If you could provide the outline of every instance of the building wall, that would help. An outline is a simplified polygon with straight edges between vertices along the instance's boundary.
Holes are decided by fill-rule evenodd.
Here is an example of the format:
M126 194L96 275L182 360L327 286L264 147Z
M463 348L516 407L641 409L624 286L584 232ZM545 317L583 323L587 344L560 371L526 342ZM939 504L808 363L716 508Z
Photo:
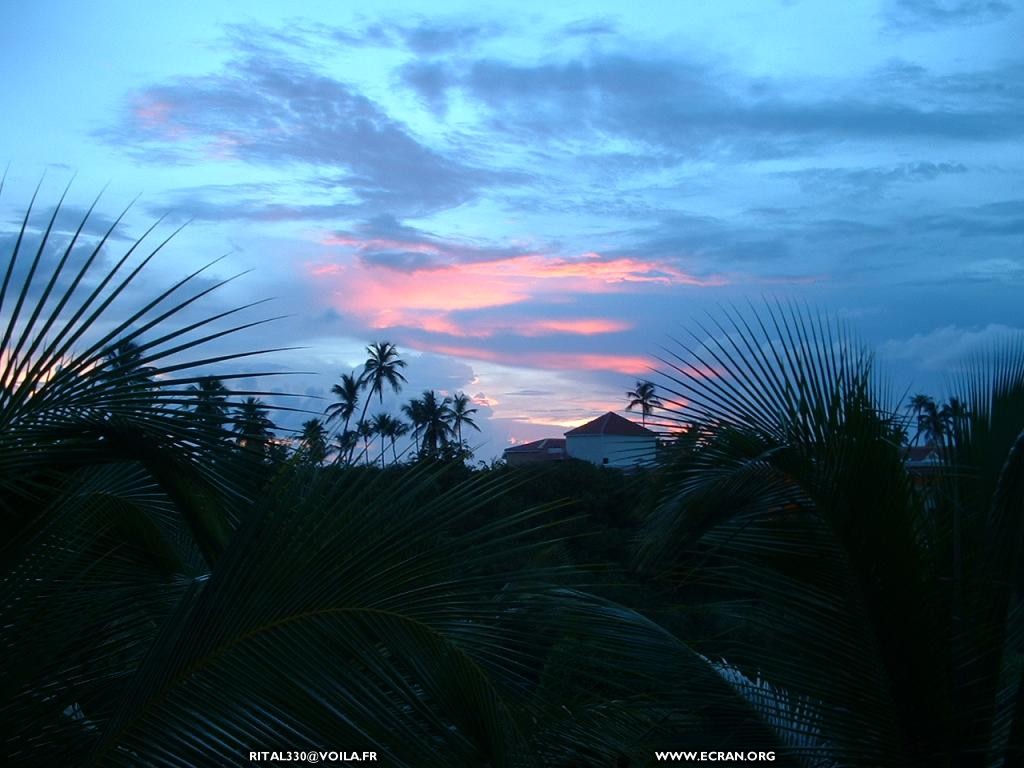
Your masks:
M599 466L609 466L623 468L650 463L655 460L656 442L655 437L637 436L593 435L567 436L566 448L569 457L584 460Z

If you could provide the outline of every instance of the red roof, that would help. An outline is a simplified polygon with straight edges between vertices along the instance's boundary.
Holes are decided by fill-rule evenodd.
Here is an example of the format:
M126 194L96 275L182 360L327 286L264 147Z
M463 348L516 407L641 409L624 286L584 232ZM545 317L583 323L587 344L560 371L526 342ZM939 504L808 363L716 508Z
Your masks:
M656 433L613 412L608 412L603 415L583 425L565 433L566 437L573 436L606 435L656 437Z
M933 446L928 445L924 446L911 446L903 448L903 455L905 460L909 463L941 463L941 457L938 450Z
M513 446L505 449L503 453L518 453L547 452L555 450L565 451L565 440L562 438L545 438L532 442Z

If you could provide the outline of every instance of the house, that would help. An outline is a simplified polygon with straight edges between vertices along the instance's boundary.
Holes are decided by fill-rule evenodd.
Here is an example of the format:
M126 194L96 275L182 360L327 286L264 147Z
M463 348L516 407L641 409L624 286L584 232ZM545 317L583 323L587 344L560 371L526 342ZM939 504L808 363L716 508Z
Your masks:
M910 446L903 448L902 452L906 467L911 471L926 469L933 469L941 465L942 461L939 451L937 447L931 444L922 446Z
M566 440L562 438L545 438L535 441L510 447L504 450L503 457L508 464L513 466L522 464L564 460L566 456Z
M624 468L629 468L651 464L655 461L657 441L656 433L613 412L607 413L583 425L565 433L565 447L567 455L571 458L584 460L597 465Z
M902 449L904 464L916 490L927 492L937 491L941 480L940 470L945 467L939 449L935 446L930 444L923 446L909 446Z

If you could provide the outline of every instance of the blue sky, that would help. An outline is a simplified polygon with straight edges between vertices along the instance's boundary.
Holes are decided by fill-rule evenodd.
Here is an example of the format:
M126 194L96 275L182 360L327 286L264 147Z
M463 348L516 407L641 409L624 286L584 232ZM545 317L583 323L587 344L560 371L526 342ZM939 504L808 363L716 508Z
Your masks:
M267 328L253 343L304 348L273 357L273 366L316 373L271 385L299 391L314 410L338 375L359 364L368 341L390 339L408 356L410 386L389 408L426 387L474 395L481 413L480 455L494 457L511 441L554 435L625 402L623 394L682 329L723 305L773 298L796 300L843 318L873 347L898 386L940 392L942 376L969 350L1024 326L1020 298L1024 280L1024 7L1009 0L898 0L841 4L742 1L714 3L477 4L382 2L360 7L339 3L118 3L13 4L6 9L0 31L4 142L10 169L0 209L7 229L44 172L51 200L77 172L69 199L74 209L108 184L99 212L109 217L138 195L124 232L137 234L157 216L170 211L167 227L191 218L156 269L155 283L228 252L212 271L218 276L253 269L215 300L226 304L274 296L273 313L291 316Z

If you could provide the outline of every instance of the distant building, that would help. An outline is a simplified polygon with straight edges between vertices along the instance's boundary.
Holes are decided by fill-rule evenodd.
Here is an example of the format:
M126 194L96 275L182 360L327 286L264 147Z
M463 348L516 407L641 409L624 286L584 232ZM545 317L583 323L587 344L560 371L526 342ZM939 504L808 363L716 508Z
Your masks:
M628 468L652 464L656 458L657 437L656 433L613 412L607 413L579 427L565 433L566 452L570 458L579 459L601 466Z
M566 440L562 438L545 438L535 441L510 447L504 450L503 457L509 465L519 465L523 464L564 460L566 456Z
M938 491L941 478L940 470L944 469L944 463L938 448L933 445L903 447L902 451L905 467L912 480L915 490L927 492L930 496L932 492ZM929 505L935 502L932 500Z
M547 438L505 449L502 456L509 465L578 459L600 466L608 466L622 469L648 465L654 463L657 449L657 433L612 412L607 413L579 427L565 433L565 438Z

